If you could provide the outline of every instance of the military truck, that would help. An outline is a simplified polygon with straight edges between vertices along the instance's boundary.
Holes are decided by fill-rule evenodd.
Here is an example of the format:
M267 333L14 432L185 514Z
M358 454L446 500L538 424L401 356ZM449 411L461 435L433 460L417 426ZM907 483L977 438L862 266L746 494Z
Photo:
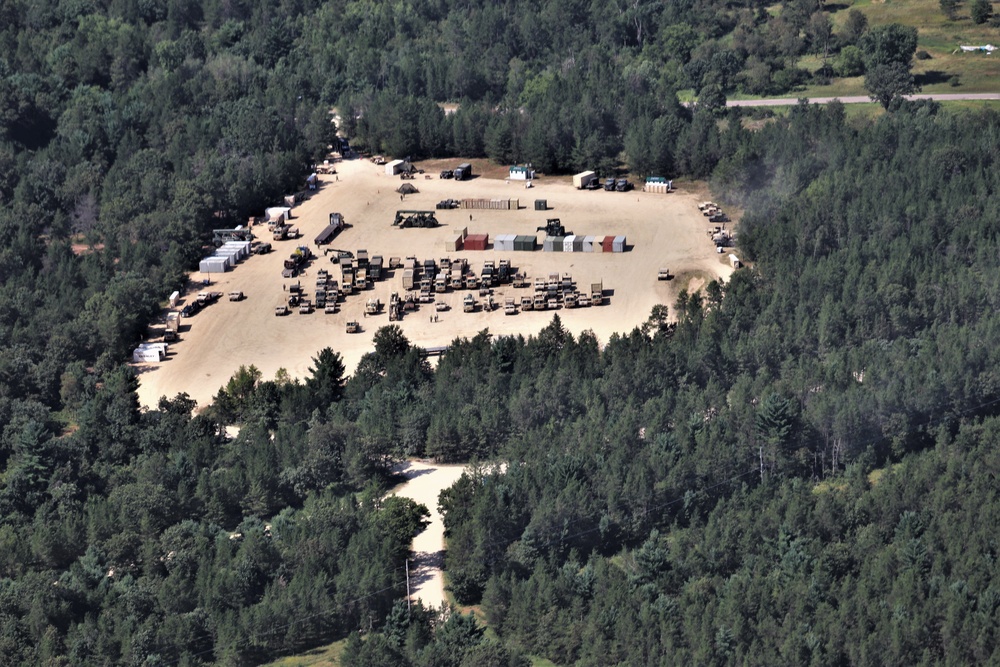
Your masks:
M614 191L616 186L616 178L610 177L605 179L604 186L604 191Z
M504 305L504 315L512 315L517 314L517 310L514 297L506 297Z
M346 333L360 333L360 324L356 321L349 321L346 325Z
M632 183L626 179L618 179L615 184L615 190L618 192L625 192L630 191L633 187Z
M670 280L671 276L669 270L666 268L659 268L657 278L661 281L666 280Z
M484 287L493 286L497 284L494 263L493 261L486 261L481 271L481 276L480 285Z
M536 293L533 299L533 309L543 311L547 309L547 299L545 293Z
M366 314L371 315L376 315L380 313L382 308L382 302L377 298L369 298L366 303L365 310Z
M533 301L532 297L528 296L522 296L520 302L520 306L522 311L529 311L533 310Z
M390 298L388 309L390 321L397 321L402 318L403 310L403 303L400 298L398 292L392 292Z
M285 305L280 305L275 307L275 316L284 316L289 314L289 308Z
M476 305L476 301L472 294L466 294L463 300L463 311L467 313L475 312Z
M497 271L497 276L499 283L504 284L510 283L511 275L510 259L500 259Z
M599 282L595 282L591 284L591 298L593 305L603 305L603 281Z
M299 309L299 314L309 314L313 312L312 303L308 299L304 299L300 302Z
M222 292L203 292L205 291L197 293L197 302L203 307L216 301L222 296Z

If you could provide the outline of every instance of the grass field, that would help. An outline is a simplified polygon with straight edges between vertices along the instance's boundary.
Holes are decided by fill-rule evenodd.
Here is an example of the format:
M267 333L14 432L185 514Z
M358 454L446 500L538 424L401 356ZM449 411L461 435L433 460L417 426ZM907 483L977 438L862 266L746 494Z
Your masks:
M326 646L320 647L299 655L286 657L263 666L264 667L339 667L341 654L346 640L340 640Z
M841 29L851 9L857 9L866 15L870 26L895 23L918 28L918 51L926 51L931 57L925 60L913 59L913 73L922 93L969 93L1000 92L1000 53L961 52L960 45L981 45L993 43L1000 47L1000 31L986 24L976 26L969 17L969 0L960 0L955 20L948 20L941 11L938 0L858 0L852 3L830 3L826 5L837 32ZM866 95L863 85L863 77L835 78L829 85L808 85L782 96L793 97L822 97ZM822 64L821 56L811 54L800 57L796 65L810 72L818 70ZM694 101L694 90L678 91L680 102ZM731 93L729 99L758 99L762 96ZM774 15L781 10L778 4L767 10Z
M838 9L831 13L836 30L842 26L850 9L857 9L866 15L870 25L896 23L917 28L919 37L918 50L924 50L932 57L927 60L914 60L913 74L924 93L967 92L1000 92L1000 57L983 53L966 53L959 50L959 45L982 45L998 41L998 30L986 24L976 26L969 17L969 2L964 0L959 3L955 21L948 20L941 11L938 0L888 0L880 2L869 0L859 0L851 4L828 5ZM818 96L833 95L864 94L862 77L834 81L832 85L809 87L803 93ZM816 56L801 59L800 65L812 71L818 68L820 61ZM959 86L952 86L950 81L953 76L958 76Z

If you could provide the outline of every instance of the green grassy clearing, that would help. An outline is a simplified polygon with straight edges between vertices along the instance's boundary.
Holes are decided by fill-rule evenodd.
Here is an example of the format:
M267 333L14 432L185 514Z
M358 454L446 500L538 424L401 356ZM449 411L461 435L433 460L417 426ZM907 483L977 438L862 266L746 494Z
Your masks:
M347 639L343 639L304 653L279 659L261 667L340 667L340 657Z

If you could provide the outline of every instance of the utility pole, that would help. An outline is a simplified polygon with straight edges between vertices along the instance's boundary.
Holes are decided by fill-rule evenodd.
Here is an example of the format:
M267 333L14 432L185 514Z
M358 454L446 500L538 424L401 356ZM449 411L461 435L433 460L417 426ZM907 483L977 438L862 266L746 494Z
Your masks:
M408 573L408 557L405 561L406 582L407 594L407 599L408 617L409 619L411 602L410 591L410 585Z

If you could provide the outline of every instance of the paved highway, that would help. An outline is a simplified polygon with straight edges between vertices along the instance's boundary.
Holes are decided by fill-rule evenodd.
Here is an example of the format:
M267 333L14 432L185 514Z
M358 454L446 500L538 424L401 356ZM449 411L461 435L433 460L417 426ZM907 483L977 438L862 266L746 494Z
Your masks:
M918 100L927 99L939 101L964 101L987 100L1000 100L1000 93L959 93L957 94L917 94L905 96L909 100ZM785 106L793 105L798 103L798 98L773 98L769 99L747 100L727 100L727 107L752 107ZM842 97L821 97L807 98L809 103L826 104L836 100L846 104L867 103L873 103L869 96L844 96Z

